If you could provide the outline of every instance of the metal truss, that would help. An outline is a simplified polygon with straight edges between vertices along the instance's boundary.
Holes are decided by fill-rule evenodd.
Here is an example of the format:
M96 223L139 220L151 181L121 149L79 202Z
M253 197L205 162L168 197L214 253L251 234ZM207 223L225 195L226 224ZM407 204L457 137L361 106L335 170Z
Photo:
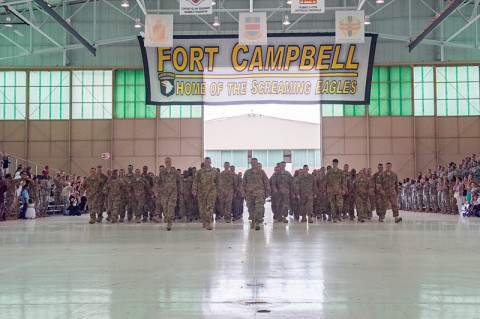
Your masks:
M334 32L334 10L364 10L373 24L366 27L366 31L378 33L380 41L393 41L407 44L420 29L411 22L419 19L432 20L450 2L445 0L386 0L383 5L376 4L375 0L326 0L326 12L323 16L306 14L300 15L290 14L290 7L285 0L217 0L213 10L213 15L183 16L178 15L179 7L177 0L129 0L129 8L121 8L121 0L45 0L50 8L76 31L83 38L95 48L116 43L134 43L140 30L133 28L133 24L138 18L143 24L145 14L166 13L175 15L175 34L181 35L190 34L237 34L238 16L240 12L258 11L267 12L269 33L309 32ZM63 52L63 66L68 63L68 51L82 49L83 45L69 37L68 33L34 0L0 0L0 38L3 42L0 46L0 52L7 46L15 48L14 54L0 54L0 64L18 57ZM478 50L480 35L478 24L480 16L478 10L480 0L465 0L445 21L456 18L455 29L445 28L443 23L429 36L422 41L420 45L432 45L442 48L449 47ZM98 13L100 9L114 11L116 16L110 27L115 29L118 25L131 24L132 28L125 34L99 32L99 26L102 21L105 26L104 17ZM375 28L375 21L388 21L393 18L404 20L408 27L408 34L395 30L390 33ZM8 13L13 22L26 24L7 28L4 23ZM221 27L212 27L213 16L220 16ZM282 25L283 17L288 14L291 22L289 26ZM475 41L460 39L460 35L466 34L468 29L468 36ZM89 17L89 21L76 20L82 15ZM83 24L89 24L89 29L82 29ZM5 12L1 7L7 7L10 13ZM419 17L419 11L423 11L423 15ZM39 37L43 39L39 47ZM57 27L56 32L50 32ZM19 32L12 34L15 29Z

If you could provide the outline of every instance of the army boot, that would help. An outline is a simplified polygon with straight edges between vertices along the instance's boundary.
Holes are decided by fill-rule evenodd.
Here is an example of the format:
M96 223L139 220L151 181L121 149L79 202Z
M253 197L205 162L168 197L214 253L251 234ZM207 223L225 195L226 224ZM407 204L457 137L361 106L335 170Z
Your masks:
M172 228L172 222L168 222L167 227L166 226L167 231L170 231Z
M313 223L313 220L311 216L308 216L308 223Z
M384 222L384 217L383 216L379 216L379 222Z
M91 218L89 221L90 224L93 224L97 221L95 219Z
M119 223L123 223L124 221L124 217L122 217L119 219Z
M143 216L142 222L144 222L144 223L148 221L148 217L147 216Z
M116 216L112 216L111 221L112 225L113 224L117 222L117 217Z
M136 217L136 223L141 223L141 218L140 217Z
M282 216L283 223L288 223L288 221L286 217L284 216Z
M255 230L258 230L256 231L260 230L260 223L256 222L255 225Z
M211 224L212 223L207 222L205 228L207 230L212 230L213 228Z
M398 223L402 221L402 218L398 216L396 217L395 218L395 223Z

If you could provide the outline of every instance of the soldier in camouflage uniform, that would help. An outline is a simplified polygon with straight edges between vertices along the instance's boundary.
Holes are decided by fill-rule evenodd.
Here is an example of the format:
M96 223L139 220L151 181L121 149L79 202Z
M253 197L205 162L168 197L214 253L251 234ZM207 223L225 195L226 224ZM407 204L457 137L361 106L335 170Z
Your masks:
M107 201L111 203L111 222L115 224L118 220L118 217L121 213L121 209L123 206L123 201L125 197L126 193L126 185L124 181L118 177L118 170L114 169L111 174L111 178L107 182L103 188L103 192L107 197Z
M236 196L234 200L234 220L238 220L243 218L244 200L242 189L243 181L242 174L240 171L237 175L237 192Z
M260 224L263 223L264 213L264 209L265 199L269 196L270 188L268 178L265 173L260 167L256 158L252 158L251 163L252 168L246 171L243 180L243 192L246 198L248 210L252 221L251 228L255 228L255 230L260 230Z
M278 219L278 215L277 206L278 198L277 193L276 193L272 191L271 198L271 208L273 216L273 220L275 221ZM277 163L275 167L274 168L274 172L270 178L269 179L270 187L273 191L273 185L272 183L275 177L275 175L279 170L280 163Z
M97 182L97 186L96 184L97 189L97 193L95 197L95 204L97 208L99 215L97 219L97 222L102 222L103 218L103 214L106 204L106 197L103 193L103 188L108 179L107 175L102 172L103 168L100 164L97 167L97 177L96 175Z
M393 213L393 217L395 217L395 223L398 223L402 221L402 219L399 215L399 210L397 204L397 197L399 184L397 175L391 170L393 164L389 163L386 163L386 170L380 174L380 175L377 179L376 189L379 189L381 194L383 195L383 203L381 212L384 214L379 216L379 221L382 222L384 221L386 210L390 203Z
M192 189L192 195L198 197L198 204L201 218L203 222L203 227L208 230L212 230L213 213L215 208L215 202L217 197L219 174L217 170L211 167L211 159L207 156L204 161L204 166L199 170L195 176Z
M80 193L86 192L90 216L89 224L94 224L97 220L97 212L100 218L103 214L100 213L100 209L98 206L98 201L96 200L98 189L98 182L96 169L93 166L90 170L90 176L86 178L82 186Z
M133 210L135 205L136 205L136 199L130 196L127 196L126 204L127 214L128 221L131 221L133 217ZM125 176L125 181L127 185L131 184L134 180L135 179L135 175L133 171L133 165L128 165L127 172Z
M280 222L288 223L287 218L289 214L289 210L291 202L290 200L294 192L293 178L290 172L286 171L286 164L283 160L279 166L279 170L275 173L271 182L271 187L272 193L276 199L276 203L277 219Z
M382 212L383 206L383 198L384 196L379 188L377 188L378 181L380 176L383 172L383 165L381 162L377 167L378 171L377 172L373 174L372 179L375 186L375 202L376 212L377 216L385 216L386 212Z
M336 223L342 221L343 203L343 195L345 194L347 185L346 186L345 173L338 168L338 160L334 158L333 162L333 168L326 173L325 179L326 189L326 193L328 197L330 205L331 213L333 217L333 222Z
M370 198L369 197L373 190L372 186L373 186L370 180L366 175L364 169L360 170L358 175L353 182L353 194L355 199L355 203L357 211L357 216L359 221L363 223L368 217L369 208L369 204Z
M326 168L321 166L321 169L317 171L316 186L317 191L317 195L314 200L316 213L318 218L322 218L323 220L327 220L327 210L328 201L327 196L325 190L326 185L325 184L325 174ZM328 217L331 221L331 216Z
M43 177L40 183L40 193L39 202L38 206L37 213L40 217L48 217L47 211L49 203L52 187L51 183L50 178L47 171L44 171Z
M423 200L423 188L424 181L422 180L417 180L416 187L416 196L418 212L422 212L423 210L424 205Z
M180 203L180 215L183 216L181 222L187 222L192 221L193 205L193 198L192 194L193 178L189 174L188 170L184 170L182 178L181 176L182 191Z
M61 194L64 186L65 185L64 176L64 172L62 171L60 171L55 177L53 181L54 187L55 185L54 191L54 195L55 205L62 205L63 203Z
M175 217L175 208L177 204L178 195L182 193L182 185L180 179L180 175L176 169L171 166L171 158L166 156L165 161L165 169L161 171L155 184L154 188L154 192L156 196L160 195L161 200L161 204L165 215L165 222L167 222L167 230L170 231L172 227L172 223Z
M295 220L299 221L299 205L298 200L294 193L294 185L300 174L300 170L295 170L292 181L292 188L290 200L290 204L291 214L293 215L294 219Z
M38 181L38 178L35 176L30 184L29 194L30 198L32 201L35 208L37 209L39 201L40 189ZM36 217L40 217L38 213Z
M226 223L230 223L232 219L232 204L235 194L237 190L236 179L236 174L230 171L230 162L224 162L224 171L221 172L219 176L219 192L218 196L220 209L221 213L224 217Z
M376 208L375 203L375 185L373 177L371 168L367 168L366 172L366 176L369 180L369 184L371 185L370 189L369 198L369 204L367 214L367 219L370 220L373 216L373 212Z
M128 184L127 188L128 192L128 196L132 204L133 214L135 215L135 219L136 223L141 223L141 219L145 204L145 200L148 189L147 181L142 177L140 169L135 169L135 176L132 180L128 180ZM130 215L129 218L130 221Z
M438 182L437 178L435 174L434 173L430 179L430 200L431 208L433 213L438 213L438 194L437 190Z
M426 178L424 182L423 189L423 200L425 207L425 212L427 213L431 212L430 192L430 182L429 178Z
M350 196L350 194L353 194L353 181L351 175L349 171L349 166L348 164L344 164L343 173L344 171L345 175L346 185L347 185L345 195L343 195L343 210L342 215L343 219L345 219L351 216L350 209L350 202L353 196Z
M308 165L304 165L302 170L297 179L294 186L296 196L299 202L300 213L302 217L301 222L305 222L308 216L308 223L313 223L313 203L314 199L317 195L317 188L316 181L313 175L308 173L309 169Z
M119 209L118 207L119 215L119 222L123 224L126 213L126 209L128 202L128 187L127 189L128 184L125 173L125 169L120 169L119 171L119 175L118 179L124 184L124 191L120 201L119 202Z
M143 171L141 176L147 181L147 192L145 200L145 205L143 213L143 222L147 222L148 218L148 214L150 211L150 220L153 220L155 213L154 207L153 192L154 180L150 175L148 171L148 166L143 166Z

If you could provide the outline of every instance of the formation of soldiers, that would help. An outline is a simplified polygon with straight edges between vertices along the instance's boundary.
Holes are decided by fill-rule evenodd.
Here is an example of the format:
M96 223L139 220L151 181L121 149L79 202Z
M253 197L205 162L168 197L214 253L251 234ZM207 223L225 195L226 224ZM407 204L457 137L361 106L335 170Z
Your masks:
M77 183L76 194L88 198L89 224L101 223L106 212L106 220L113 223L129 221L165 223L167 230L171 230L174 221L188 222L200 219L205 229L211 230L214 215L228 224L243 217L244 200L248 209L251 228L259 230L264 220L264 203L270 196L274 221L287 223L290 215L297 221L313 223L315 219L338 223L344 219L357 220L362 223L372 219L374 210L380 223L384 221L387 209L391 209L396 223L400 222L399 209L415 211L438 212L453 214L458 213L452 186L457 178L462 178L469 182L480 183L480 165L473 156L463 160L458 169L453 163L446 169L440 166L435 173L429 170L414 180L406 179L401 183L393 171L391 163L379 164L374 175L369 167L356 171L345 164L342 171L338 166L338 160L333 160L332 165L310 172L307 165L293 174L285 170L286 162L278 163L272 176L268 178L257 159L251 159L251 168L244 173L235 173L235 167L225 162L223 171L211 166L211 159L206 157L200 171L193 167L182 172L172 166L171 158L167 157L157 176L149 172L147 165L141 170L129 165L127 170L107 170L105 175L101 166L90 169L90 176L84 179L66 176L60 171L52 180L46 169L41 179L31 176L28 170L22 171L19 178L7 175L0 185L0 190L6 194L5 209L7 219L16 219L18 215L17 189L28 184L30 197L37 206L37 217L49 216L46 211L52 194L57 205L63 203L62 190L65 185Z
M371 219L375 210L380 222L384 221L387 209L391 207L396 223L402 221L397 203L398 183L398 177L392 170L392 164L387 162L385 172L382 164L378 164L378 172L372 175L370 169L362 169L357 173L355 169L349 170L349 165L345 164L342 171L338 166L338 160L334 159L331 166L321 168L310 174L308 165L304 165L303 169L296 171L293 176L285 170L286 162L278 163L273 174L270 178L272 208L274 219L280 222L288 223L288 217L290 213L299 221L313 223L315 218L336 223L348 218L351 220L355 220L355 207L357 214L357 218L361 223Z
M464 158L458 167L452 161L447 168L439 166L435 172L429 169L424 173L419 173L417 178L406 178L399 186L400 190L398 200L401 209L408 211L449 214L459 214L457 202L457 197L455 197L455 185L460 184L464 187L469 187L474 188L480 186L480 163L477 161L475 153L471 157Z

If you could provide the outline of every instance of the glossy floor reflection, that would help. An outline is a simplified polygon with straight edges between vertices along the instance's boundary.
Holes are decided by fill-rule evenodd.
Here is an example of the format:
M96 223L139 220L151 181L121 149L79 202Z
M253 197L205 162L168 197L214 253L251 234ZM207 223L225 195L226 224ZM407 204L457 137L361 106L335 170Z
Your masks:
M251 231L248 223L239 222L234 224L216 223L214 231L204 231L199 223L174 224L173 231L167 232L162 224L87 224L88 217L54 217L32 221L0 222L0 319L36 318L307 318L480 318L480 255L480 218L463 218L436 214L402 213L405 222L395 224L390 212L385 223L371 222L367 223L345 222L340 224L314 223L273 224L267 203L267 225L260 231Z

